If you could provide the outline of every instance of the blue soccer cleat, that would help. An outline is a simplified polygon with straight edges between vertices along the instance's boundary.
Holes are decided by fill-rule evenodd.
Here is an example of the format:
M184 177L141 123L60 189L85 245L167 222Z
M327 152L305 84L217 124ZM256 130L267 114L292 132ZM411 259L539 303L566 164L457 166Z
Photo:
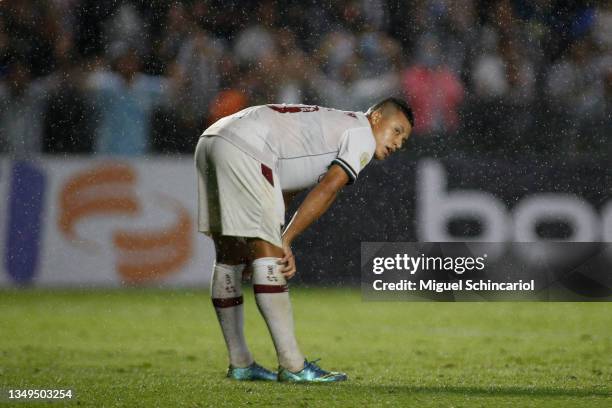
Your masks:
M305 359L304 367L301 371L294 373L284 368L279 367L278 376L278 381L283 382L315 382L319 383L328 382L336 382L348 380L348 376L344 373L338 372L331 372L323 370L316 364L315 364L318 359L310 362Z
M236 380L247 381L277 381L277 374L253 362L252 364L247 367L242 368L229 366L227 374L227 378L231 378Z

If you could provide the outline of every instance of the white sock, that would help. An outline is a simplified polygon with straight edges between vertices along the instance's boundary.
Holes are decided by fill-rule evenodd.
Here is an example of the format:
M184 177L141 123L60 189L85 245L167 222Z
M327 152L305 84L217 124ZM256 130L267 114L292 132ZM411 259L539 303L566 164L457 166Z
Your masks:
M243 300L241 284L242 271L245 265L231 265L216 263L214 267L211 283L211 298L224 336L228 351L230 364L235 367L247 367L254 361L245 340L243 328Z
M304 357L301 353L295 337L291 304L286 281L279 269L281 265L277 265L278 258L266 257L257 259L252 263L253 275L253 286L258 307L267 324L274 343L280 365L290 371L297 372L302 370L304 365Z

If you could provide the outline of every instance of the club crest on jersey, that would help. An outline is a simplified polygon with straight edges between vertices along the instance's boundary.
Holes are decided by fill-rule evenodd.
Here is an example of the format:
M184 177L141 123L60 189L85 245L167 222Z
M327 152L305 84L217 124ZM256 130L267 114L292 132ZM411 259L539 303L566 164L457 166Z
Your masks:
M360 167L363 169L365 167L369 160L369 156L368 153L365 152L361 154L360 159Z

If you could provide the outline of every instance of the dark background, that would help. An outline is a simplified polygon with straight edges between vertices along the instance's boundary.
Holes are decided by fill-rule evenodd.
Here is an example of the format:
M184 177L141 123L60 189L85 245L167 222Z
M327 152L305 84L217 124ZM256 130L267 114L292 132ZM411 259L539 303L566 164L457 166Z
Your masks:
M316 284L357 284L360 278L360 245L361 241L380 242L404 241L409 242L424 240L417 233L417 205L416 188L418 155L413 151L391 157L385 162L366 167L354 185L345 188L335 203L314 225L296 240L294 251L300 272L296 276L296 280ZM597 213L612 197L612 171L608 161L584 160L568 160L561 162L539 162L524 158L515 160L473 158L451 155L439 161L444 166L448 184L445 191L450 192L458 189L489 192L507 207L509 217L512 209L521 199L535 193L569 193L584 199ZM477 236L480 232L479 224L470 219L459 219L447 225L449 232L459 239ZM537 232L542 239L564 240L571 232L571 227L561 221L542 224ZM289 215L296 209L301 197L298 196L290 208Z

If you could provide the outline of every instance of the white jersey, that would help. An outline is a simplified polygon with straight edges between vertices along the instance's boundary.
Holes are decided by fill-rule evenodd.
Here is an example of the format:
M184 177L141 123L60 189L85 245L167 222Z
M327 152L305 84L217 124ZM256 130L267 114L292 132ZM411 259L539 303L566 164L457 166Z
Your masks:
M219 136L230 142L248 154L276 171L279 178L282 190L289 191L304 189L316 184L331 164L339 164L349 176L349 184L354 182L360 172L370 161L374 155L376 144L369 122L364 113L339 110L316 106L283 104L253 106L219 120L204 131L203 136Z

